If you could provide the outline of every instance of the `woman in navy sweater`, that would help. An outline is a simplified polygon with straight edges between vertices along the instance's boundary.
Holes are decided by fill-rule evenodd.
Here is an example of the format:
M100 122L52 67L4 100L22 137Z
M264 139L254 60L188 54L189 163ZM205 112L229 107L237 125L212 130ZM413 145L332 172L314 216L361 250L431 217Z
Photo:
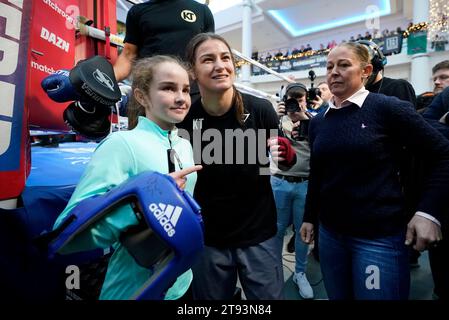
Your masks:
M416 112L411 104L396 98L368 92L364 86L364 82L372 70L367 49L362 44L346 43L333 49L327 59L327 81L334 96L327 111L315 117L310 124L309 135L311 149L310 174L304 221L301 230L302 240L309 244L313 237L314 227L319 220L320 260L325 286L330 299L408 299L410 279L407 245L413 245L415 249L422 251L442 239L440 226L441 216L449 194L449 142ZM433 162L426 180L426 186L419 200L418 208L411 221L407 221L410 215L405 211L404 200L398 175L400 149L405 145L414 152L426 155Z

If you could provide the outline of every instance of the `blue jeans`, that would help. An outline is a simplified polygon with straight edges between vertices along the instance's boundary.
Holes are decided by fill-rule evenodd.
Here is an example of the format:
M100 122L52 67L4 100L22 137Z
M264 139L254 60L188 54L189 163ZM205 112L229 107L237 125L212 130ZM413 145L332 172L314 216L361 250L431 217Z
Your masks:
M296 233L295 236L295 272L305 272L307 260L308 249L308 245L304 243L301 239L299 231L303 220L306 194L307 194L308 181L297 183L289 182L274 176L271 177L271 182L277 210L277 237L279 244L279 251L281 256L286 228L293 222Z
M371 239L358 238L339 234L330 230L320 224L319 231L319 254L324 283L329 299L333 300L350 299L373 300L401 300L408 299L410 286L410 273L408 259L408 250L404 243L405 239L405 230L397 235Z

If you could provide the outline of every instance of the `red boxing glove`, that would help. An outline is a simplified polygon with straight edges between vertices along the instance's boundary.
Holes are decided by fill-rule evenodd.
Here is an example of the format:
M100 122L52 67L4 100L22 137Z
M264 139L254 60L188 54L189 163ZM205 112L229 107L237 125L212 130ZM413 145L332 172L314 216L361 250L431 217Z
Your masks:
M277 140L279 146L278 151L280 152L280 156L286 160L279 162L279 165L289 167L293 166L296 162L296 154L294 150L291 145L290 141L287 138L283 137L278 137Z

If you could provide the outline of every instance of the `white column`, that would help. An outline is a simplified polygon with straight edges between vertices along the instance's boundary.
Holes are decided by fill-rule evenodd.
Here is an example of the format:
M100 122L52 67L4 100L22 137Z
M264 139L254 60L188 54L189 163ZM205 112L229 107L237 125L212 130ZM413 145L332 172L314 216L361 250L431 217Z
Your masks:
M411 82L414 88L417 95L418 95L426 91L431 91L432 89L430 80L432 75L431 74L431 69L429 55L428 53L422 53L418 54L412 55L411 59ZM413 23L428 22L429 20L429 0L413 0Z
M244 0L242 6L243 4L242 28L242 52L244 56L251 58L252 52L252 12L253 0ZM241 80L242 84L250 86L251 66L246 63L242 65L242 78Z
M429 18L429 9L430 7L429 0L413 0L413 23L427 22Z

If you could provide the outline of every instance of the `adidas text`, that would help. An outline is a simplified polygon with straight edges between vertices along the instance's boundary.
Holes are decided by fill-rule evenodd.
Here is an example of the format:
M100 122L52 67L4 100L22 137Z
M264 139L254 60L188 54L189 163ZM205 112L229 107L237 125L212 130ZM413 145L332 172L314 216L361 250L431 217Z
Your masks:
M169 237L171 237L176 233L175 227L180 216L183 208L177 206L162 204L164 203L159 203L159 205L153 203L148 206L150 210L159 222L166 232Z

